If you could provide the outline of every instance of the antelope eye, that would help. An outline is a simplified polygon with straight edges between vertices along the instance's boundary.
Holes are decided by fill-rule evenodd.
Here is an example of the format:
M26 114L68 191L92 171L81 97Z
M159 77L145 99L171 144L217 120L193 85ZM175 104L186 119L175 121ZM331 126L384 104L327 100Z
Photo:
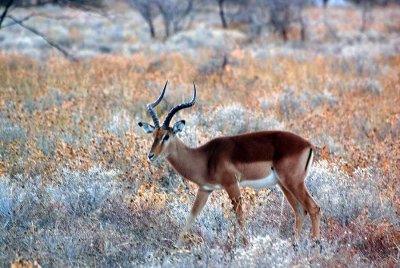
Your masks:
M163 141L167 141L169 138L169 134L168 134L164 136Z

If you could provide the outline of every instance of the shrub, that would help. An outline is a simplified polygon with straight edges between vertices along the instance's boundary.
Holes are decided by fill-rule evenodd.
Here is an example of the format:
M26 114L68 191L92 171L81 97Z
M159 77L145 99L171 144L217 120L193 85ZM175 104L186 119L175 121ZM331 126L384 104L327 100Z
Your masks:
M220 131L225 135L231 135L240 134L246 132L258 130L268 130L281 129L285 126L283 124L272 117L254 114L250 111L246 109L240 104L231 104L229 105L220 107L214 110L211 114L209 118L209 127L212 131L216 132Z
M367 79L362 79L358 80L354 83L354 87L356 88L360 88L364 93L374 95L376 96L381 94L383 91L383 89L379 81L373 79L365 78Z
M236 265L238 267L269 267L272 263L274 267L287 267L291 265L291 260L294 256L292 246L290 242L277 238L272 238L269 236L259 237L261 236L257 236L251 240L251 244L249 248L241 248L235 251L233 255L232 265Z
M112 134L119 137L123 136L126 133L131 130L131 124L130 126L131 119L128 114L127 111L123 110L122 111L115 113L117 114L112 115L111 120L108 121L105 125L105 129L111 133Z
M331 217L339 221L343 224L348 224L356 219L364 209L368 209L368 215L371 220L382 218L390 219L393 223L397 222L395 211L392 200L387 196L382 194L382 186L378 178L383 176L380 170L375 168L358 168L351 176L342 171L335 166L330 167L327 161L322 161L313 166L307 181L307 185L320 204L326 216Z
M16 124L15 124L3 116L1 112L0 113L0 141L4 144L9 144L15 141L24 142L26 139L26 130L20 126Z
M297 97L293 88L287 87L283 90L283 91L279 98L278 106L279 108L279 112L283 117L284 119L289 120L296 116L302 115L305 111L302 104L302 100L298 97Z

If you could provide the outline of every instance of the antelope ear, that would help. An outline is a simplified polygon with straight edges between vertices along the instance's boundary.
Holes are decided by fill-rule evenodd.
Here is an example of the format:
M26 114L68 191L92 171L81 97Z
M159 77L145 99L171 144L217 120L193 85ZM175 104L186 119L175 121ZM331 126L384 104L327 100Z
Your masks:
M138 123L138 124L145 132L146 133L148 134L153 133L153 132L155 128L155 127L147 123L141 122Z
M184 128L185 124L185 120L181 120L177 122L174 125L172 131L173 129L173 134L175 134L182 131Z

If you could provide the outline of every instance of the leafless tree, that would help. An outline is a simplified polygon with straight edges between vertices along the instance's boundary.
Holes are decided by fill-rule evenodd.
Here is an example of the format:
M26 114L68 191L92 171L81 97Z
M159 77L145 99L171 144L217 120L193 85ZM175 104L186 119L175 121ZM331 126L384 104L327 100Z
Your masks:
M9 11L9 10L13 4L14 2L14 0L7 0L9 1L5 2L4 6L5 6L3 11L0 17L0 30L2 26L2 24L3 22Z
M13 5L20 7L31 7L40 6L48 4L52 4L56 5L67 6L75 7L83 9L88 9L104 7L104 0L13 0ZM5 5L4 3L9 1L7 0L0 0L0 6Z
M372 7L380 5L382 6L390 4L400 4L400 0L346 0L360 7L361 9L361 24L360 28L361 32L366 30L369 23L373 20L372 13Z
M228 5L235 6L240 10L247 12L246 7L251 4L252 4L253 1L251 0L217 0L218 6L219 14L221 21L222 26L223 28L227 28L228 26L227 14L226 10L226 6Z
M376 4L385 4L383 3L387 1L379 0L347 0L350 2L361 7L361 22L360 31L362 31L362 32L366 30L368 22L372 20L371 7Z
M189 15L192 10L193 6L193 0L155 0L156 2L164 22L165 37L168 38L171 34L171 29L175 33L182 29L182 23L185 18Z
M218 1L219 13L221 20L221 21L223 28L227 28L227 24L225 16L224 5L225 0L216 0Z
M183 20L187 17L192 10L194 0L126 0L130 5L139 12L148 25L151 37L154 38L156 37L156 33L154 25L154 21L158 15L161 15L164 25L165 37L167 38L173 33L177 32L181 30L183 26L182 25Z
M0 0L0 6L4 6L4 10L1 12L0 19L0 30L5 27L17 25L27 30L31 33L43 39L47 44L56 49L64 55L68 59L76 61L78 59L68 52L68 51L55 41L48 38L45 34L33 27L26 24L25 22L36 15L33 13L23 18L17 18L10 14L11 9L16 6L23 7L28 7L39 6L44 4L71 5L75 7L80 8L87 9L95 7L96 8L103 7L103 0ZM6 18L11 21L11 22L6 25L2 25Z
M255 25L257 34L261 34L261 29L265 26L269 27L275 32L279 33L283 40L287 42L290 28L292 25L297 24L300 28L300 37L303 42L306 38L306 22L304 18L303 11L307 5L311 4L311 0L255 0L255 3L253 4L252 19L253 24Z
M127 3L131 5L132 7L138 11L147 24L148 25L151 37L154 38L156 37L156 34L154 26L154 21L157 16L158 16L159 12L159 10L157 4L157 0L127 0Z
M288 33L289 29L292 24L297 23L300 25L300 35L303 42L306 38L306 25L304 21L303 14L303 10L305 6L310 2L306 0L269 0L267 5L269 10L270 16L270 20L269 22L273 29L279 33L284 41L288 41Z
M337 41L339 38L338 34L337 33L337 29L333 23L332 25L329 21L328 16L328 8L329 0L324 0L322 1L323 7L322 16L324 27L325 25L326 30L326 34L331 38L332 38Z
M56 42L51 40L47 36L31 26L25 25L23 21L16 18L10 15L7 17L10 18L14 23L19 25L32 33L40 37L45 41L51 46L59 51L67 58L74 61L77 61L77 58L69 53L69 52Z
M362 20L360 29L363 33L366 30L367 24L371 19L372 18L371 13L371 3L372 1L367 0L363 0L361 1L362 11Z

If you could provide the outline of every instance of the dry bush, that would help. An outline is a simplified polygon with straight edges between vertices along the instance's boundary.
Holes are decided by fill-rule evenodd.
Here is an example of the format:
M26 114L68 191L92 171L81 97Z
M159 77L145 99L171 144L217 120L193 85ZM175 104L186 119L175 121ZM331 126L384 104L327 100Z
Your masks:
M161 56L135 55L130 57L104 56L76 63L54 58L42 63L18 56L0 55L0 264L10 264L17 252L27 259L37 259L42 266L208 266L263 266L356 265L389 266L398 261L399 230L398 225L400 164L398 139L400 132L398 113L399 94L398 79L394 74L399 71L400 57L394 56L373 59L377 66L386 66L388 73L379 72L369 79L370 71L348 71L333 64L338 57L294 57L274 56L267 62L238 49L229 55L236 63L227 65L223 73L203 73L193 60L178 53L167 53ZM192 87L188 82L196 79L199 95L197 105L192 109L183 111L176 119L187 119L187 127L181 136L189 145L198 145L213 137L263 129L283 129L295 132L317 144L318 158L307 182L309 189L323 209L322 228L324 251L320 259L315 259L307 229L303 231L299 252L295 254L290 245L293 217L289 207L285 202L281 217L282 194L277 188L257 192L249 189L244 191L248 233L251 243L245 249L234 235L235 222L226 193L216 191L187 238L186 248L177 251L172 248L194 198L195 186L182 181L165 163L155 167L145 160L152 139L143 134L137 126L138 120L150 120L144 106L158 94L166 78L171 80L165 101L157 111L162 117L172 105L190 97ZM204 63L214 54L204 51Z

